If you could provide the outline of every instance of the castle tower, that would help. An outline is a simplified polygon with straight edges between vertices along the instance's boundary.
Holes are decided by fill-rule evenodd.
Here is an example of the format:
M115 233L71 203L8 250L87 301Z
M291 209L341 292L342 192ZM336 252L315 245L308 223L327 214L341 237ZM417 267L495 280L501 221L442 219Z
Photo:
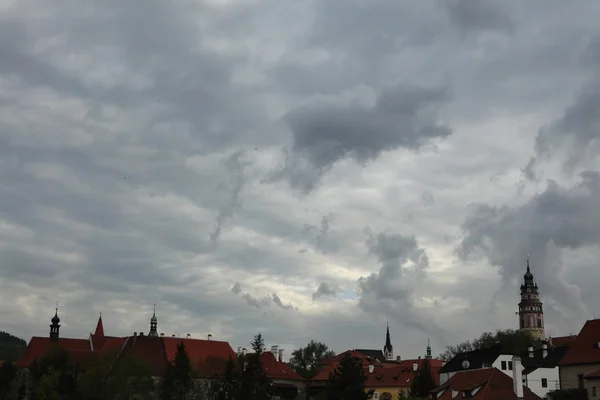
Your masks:
M530 270L529 259L527 259L527 269L524 275L522 284L520 288L520 294L521 300L519 304L519 329L528 331L531 333L532 337L538 340L544 340L545 336L542 302L540 301L539 296L538 286L534 279L534 277Z
M155 314L155 304L154 307L153 315L150 321L150 331L148 334L148 336L157 337L159 336L157 330L157 318Z
M50 339L54 341L58 341L59 339L60 319L57 314L58 310L58 304L55 310L55 316L51 318L50 332L50 336L49 334Z
M386 360L392 360L394 359L393 352L393 347L391 343L391 339L389 329L389 324L387 325L386 338L386 342L383 350L384 356Z

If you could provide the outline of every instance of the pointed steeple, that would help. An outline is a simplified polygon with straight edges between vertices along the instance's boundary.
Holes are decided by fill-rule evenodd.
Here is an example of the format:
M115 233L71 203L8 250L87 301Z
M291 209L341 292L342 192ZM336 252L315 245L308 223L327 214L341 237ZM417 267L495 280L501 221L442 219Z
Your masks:
M157 337L159 336L157 330L157 318L155 313L156 307L156 306L154 303L153 316L151 317L150 324L150 331L148 335L148 336Z
M97 325L94 334L97 337L104 337L104 333L102 317L101 312L97 323Z
M430 343L430 339L428 339L428 342L426 350L426 359L432 359L431 348Z
M389 328L389 323L386 323L387 327L386 334L386 342L384 348L384 356L386 360L389 360L393 359L393 347L391 343L391 340Z
M60 319L58 316L58 304L57 302L54 318L53 316L51 320L50 331L50 339L54 341L56 341L59 339Z

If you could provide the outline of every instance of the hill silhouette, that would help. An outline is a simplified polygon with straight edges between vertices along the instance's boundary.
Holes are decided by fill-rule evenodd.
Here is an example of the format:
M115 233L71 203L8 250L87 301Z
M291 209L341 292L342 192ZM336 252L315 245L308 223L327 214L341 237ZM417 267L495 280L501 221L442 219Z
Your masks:
M27 343L22 339L0 330L0 360L5 361L17 361L23 352L27 345Z

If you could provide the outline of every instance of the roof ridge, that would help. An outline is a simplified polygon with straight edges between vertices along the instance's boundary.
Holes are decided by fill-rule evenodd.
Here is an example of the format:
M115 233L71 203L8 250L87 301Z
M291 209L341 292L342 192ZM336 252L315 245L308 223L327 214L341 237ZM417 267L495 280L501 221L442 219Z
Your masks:
M496 368L492 368L492 371L485 383L485 387L481 397L481 400L485 400L485 396L489 388L491 382L494 376L494 375L498 369Z

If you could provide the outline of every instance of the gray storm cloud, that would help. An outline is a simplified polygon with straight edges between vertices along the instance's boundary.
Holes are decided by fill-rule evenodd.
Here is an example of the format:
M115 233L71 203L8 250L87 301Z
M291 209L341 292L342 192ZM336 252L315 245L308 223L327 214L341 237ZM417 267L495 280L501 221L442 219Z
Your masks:
M542 288L544 295L558 305L558 309L554 316L575 326L583 320L591 316L588 309L582 301L579 289L574 285L568 283L564 278L565 266L569 261L563 259L561 249L579 249L600 244L600 201L600 176L597 171L582 174L580 183L570 187L559 186L555 181L548 181L546 190L535 196L521 207L497 207L485 204L474 205L462 226L464 236L457 250L457 254L463 258L482 254L499 272L502 277L505 289L512 286L523 275L526 255L531 254L533 270L536 278Z

